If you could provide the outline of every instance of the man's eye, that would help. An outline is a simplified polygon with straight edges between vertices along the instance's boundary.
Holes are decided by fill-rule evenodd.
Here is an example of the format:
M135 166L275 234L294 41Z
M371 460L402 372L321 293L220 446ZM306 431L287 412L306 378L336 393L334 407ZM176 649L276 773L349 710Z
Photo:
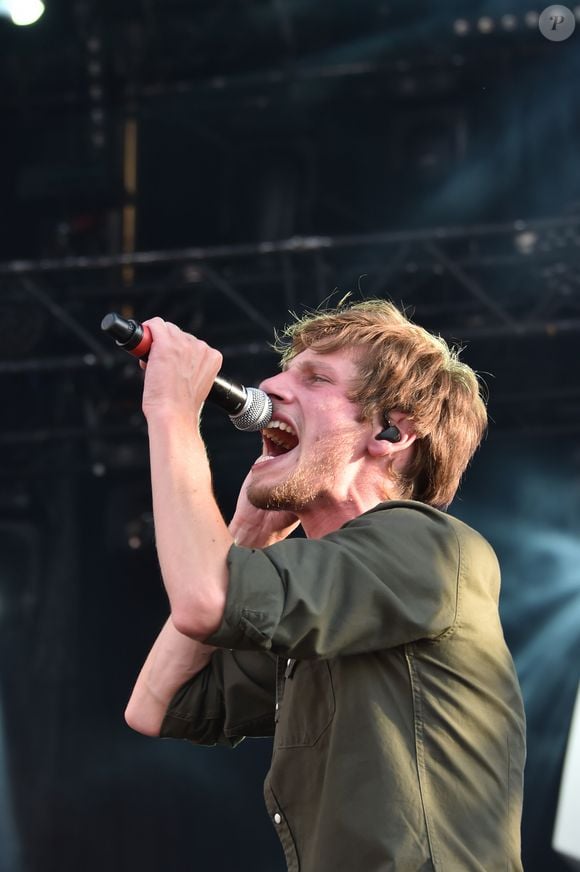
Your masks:
M318 382L329 383L329 379L323 376L317 374L313 374L310 376L310 380L314 382Z

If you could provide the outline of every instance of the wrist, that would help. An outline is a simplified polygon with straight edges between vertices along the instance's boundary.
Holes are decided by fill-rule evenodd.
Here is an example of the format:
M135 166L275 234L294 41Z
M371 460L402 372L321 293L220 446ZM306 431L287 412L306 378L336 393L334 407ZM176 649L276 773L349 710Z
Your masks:
M206 478L207 487L211 488L211 473L205 445L198 427L189 420L173 414L158 413L148 418L148 433L152 476L156 472L166 479L177 475L181 480L184 475L195 475L196 484L200 486Z
M156 407L145 414L149 436L178 445L188 446L192 445L197 448L202 448L205 454L205 446L200 432L198 420L192 414L185 414L169 407Z
M199 426L200 412L196 413L189 407L184 408L177 404L166 402L162 402L149 405L143 404L143 413L147 423L148 427L169 428L173 430L193 431L199 433Z

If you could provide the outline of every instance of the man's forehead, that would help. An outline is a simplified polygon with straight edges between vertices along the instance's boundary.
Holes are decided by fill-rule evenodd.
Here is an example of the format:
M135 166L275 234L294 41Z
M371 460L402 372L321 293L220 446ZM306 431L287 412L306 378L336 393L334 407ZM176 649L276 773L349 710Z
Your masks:
M359 356L351 345L331 352L319 352L311 348L308 348L298 354L288 362L284 368L285 370L296 369L306 369L314 366L328 370L337 372L346 368L350 371L356 366Z

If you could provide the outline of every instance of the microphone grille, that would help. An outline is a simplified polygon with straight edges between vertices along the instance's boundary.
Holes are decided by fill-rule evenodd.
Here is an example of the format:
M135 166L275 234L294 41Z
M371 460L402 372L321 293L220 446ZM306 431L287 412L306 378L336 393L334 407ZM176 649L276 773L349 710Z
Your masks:
M246 390L248 398L243 410L235 416L230 416L230 419L236 428L243 431L257 431L267 426L272 418L273 410L272 402L269 396L263 391L256 388L248 387Z

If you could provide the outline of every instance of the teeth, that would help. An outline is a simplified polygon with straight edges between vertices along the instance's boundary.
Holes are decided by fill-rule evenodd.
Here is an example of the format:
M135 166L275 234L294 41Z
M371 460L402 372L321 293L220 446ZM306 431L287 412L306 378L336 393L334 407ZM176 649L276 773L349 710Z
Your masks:
M275 420L270 422L267 429L275 429L277 428L290 434L295 436L296 434L292 427L284 422L277 420Z

